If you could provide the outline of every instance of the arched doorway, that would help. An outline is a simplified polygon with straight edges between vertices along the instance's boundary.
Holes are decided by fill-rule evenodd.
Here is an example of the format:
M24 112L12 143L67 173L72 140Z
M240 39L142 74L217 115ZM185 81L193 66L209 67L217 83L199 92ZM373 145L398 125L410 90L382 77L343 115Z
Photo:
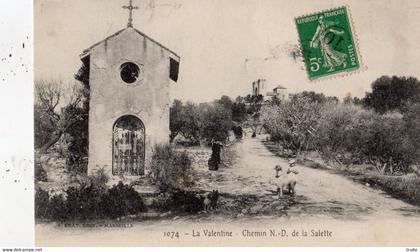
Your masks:
M144 175L145 148L145 129L144 125L140 119L132 115L125 115L116 120L113 129L113 152L112 171L113 175Z

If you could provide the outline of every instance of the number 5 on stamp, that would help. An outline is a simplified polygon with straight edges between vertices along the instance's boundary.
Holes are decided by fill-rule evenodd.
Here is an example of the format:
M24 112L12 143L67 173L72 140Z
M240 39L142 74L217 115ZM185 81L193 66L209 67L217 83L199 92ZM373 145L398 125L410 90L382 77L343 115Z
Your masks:
M337 8L317 13L296 18L295 20L298 32L301 47L308 76L311 80L330 75L340 73L353 71L360 68L360 63L354 38L346 6Z

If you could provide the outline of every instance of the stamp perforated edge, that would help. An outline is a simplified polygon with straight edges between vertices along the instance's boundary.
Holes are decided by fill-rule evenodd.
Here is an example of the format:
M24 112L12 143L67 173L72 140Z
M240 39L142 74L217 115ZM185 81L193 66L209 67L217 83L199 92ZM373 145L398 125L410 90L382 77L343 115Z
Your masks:
M345 4L333 8L327 9L321 11L317 11L307 14L298 16L294 18L294 23L299 44L298 45L303 58L303 48L302 48L296 20L304 17L322 13L334 10L341 8L345 8L346 10L348 20L355 47L359 62L359 67L356 69L351 69L327 75L316 77L310 77L304 58L303 63L306 74L310 82L319 82L325 80L330 80L342 77L346 77L348 76L357 74L365 71L369 68L364 64L363 58L360 52L359 47L359 39L354 27L355 27L353 19L349 5Z

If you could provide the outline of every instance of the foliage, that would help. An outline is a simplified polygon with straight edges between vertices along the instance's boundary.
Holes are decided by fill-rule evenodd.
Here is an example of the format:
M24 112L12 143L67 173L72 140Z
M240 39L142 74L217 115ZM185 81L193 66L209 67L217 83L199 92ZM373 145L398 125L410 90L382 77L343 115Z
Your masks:
M407 171L410 165L416 162L414 153L415 149L410 143L410 139L406 133L402 116L398 113L381 115L369 110L365 110L360 107L350 104L342 104L333 106L327 106L323 108L322 115L318 124L318 149L327 161L333 160L341 164L348 165L355 163L367 163L375 165L379 171L383 172L387 171L393 173L396 169L403 172Z
M229 131L232 127L232 116L231 111L227 110L224 106L217 103L211 104L199 104L201 126L201 130L200 134L202 139L204 139L209 143L212 139L220 141L225 141L229 135Z
M373 132L365 148L365 154L368 158L368 160L372 160L382 165L382 172L388 171L392 174L396 170L406 172L411 164L416 161L414 153L415 149L410 144L408 136L405 131L402 117L398 112L393 114L387 114L377 117L372 125L371 132Z
M233 106L233 101L230 99L231 98L225 95L224 95L219 99L214 102L217 103L218 103L223 106L226 110L231 111Z
M43 167L42 163L38 160L36 159L34 166L34 176L36 181L46 182L48 179L47 173Z
M63 135L69 135L69 140L68 149L66 153L66 163L69 170L80 172L85 172L87 164L84 160L88 152L88 124L89 102L89 91L87 87L76 83L71 87L66 88L62 81L58 80L37 80L35 83L35 104L34 108L35 134L35 146L40 153L44 153L61 139Z
M70 219L73 219L71 215L69 215L70 210L71 210L66 202L63 195L59 194L61 195L53 195L50 200L49 202L48 209L48 214L46 218L50 218L56 220L62 221Z
M35 217L38 218L45 218L49 216L49 208L50 204L49 193L46 191L40 188L36 188L35 193Z
M65 192L67 197L66 202L67 209L67 214L68 218L73 219L79 219L100 218L105 216L109 217L104 212L107 207L103 205L103 201L106 201L106 194L107 190L106 183L108 182L108 178L104 173L103 169L99 169L95 174L88 176L87 180L82 181L78 186L73 186L68 188Z
M233 104L232 107L232 120L239 123L246 121L247 117L247 110L246 105L243 101L243 98L239 96Z
M123 184L121 181L108 190L104 196L101 201L101 206L104 210L104 214L109 217L114 218L130 215L145 211L146 209L142 199L138 193L131 186Z
M58 80L37 80L35 83L35 120L38 139L35 139L35 146L39 147L41 153L46 152L48 148L55 144L66 131L75 123L79 120L81 115L78 110L83 102L83 93L80 86L72 86L71 90L66 90L62 82ZM49 138L44 136L50 134Z
M34 107L34 140L35 148L38 149L45 145L46 144L51 141L53 135L50 133L55 131L54 125L55 126L43 109L39 104L35 104Z
M415 103L417 104L412 104L406 111L406 112L403 117L404 123L404 132L406 132L409 143L415 151L414 155L416 159L420 161L420 103Z
M312 148L315 138L315 126L318 122L320 110L320 104L311 102L308 97L295 95L291 100L277 106L274 105L263 107L261 117L265 127L273 140L282 142L287 149L290 149L299 155L303 151Z
M200 112L197 105L194 104L190 102L187 102L184 107L183 110L183 114L184 124L182 125L181 132L184 137L188 140L193 143L198 143L200 138L200 124L201 126L200 117Z
M364 180L369 182L369 183L378 185L384 190L389 193L398 197L398 198L402 198L413 204L420 205L420 177L413 174L406 175L400 176L392 176L376 174L371 174L366 176L368 178L364 178Z
M150 207L155 210L164 212L169 211L180 213L196 213L203 210L203 205L204 197L194 192L187 191L183 190L171 190L171 191L159 194L157 197L155 197Z
M199 142L200 138L200 111L198 110L198 106L188 101L185 105L180 101L176 99L170 109L170 131L171 129L170 139L171 143L175 138L176 136L180 134L189 141L194 144Z
M182 116L183 116L183 105L181 101L179 100L175 100L170 108L170 132L171 130L170 138L171 143L179 133L181 133L184 123Z
M277 96L272 96L270 101L269 101L271 105L280 105L281 103L281 101L279 97Z
M245 102L249 104L248 114L253 115L259 114L260 111L262 106L263 100L264 100L262 95L261 94L259 95L247 95L244 99Z
M182 189L189 186L193 183L192 171L191 164L191 160L186 152L178 152L174 151L170 145L156 145L153 151L151 166L153 177L163 191L179 189Z
M365 98L363 98L363 102L365 107L374 109L377 112L382 114L388 111L396 110L402 112L404 112L408 104L420 102L420 82L416 78L412 77L383 76L375 80L372 84L372 92L366 94Z
M314 103L322 103L322 104L327 102L334 103L338 103L339 101L339 99L337 97L333 96L326 96L322 93L317 93L313 91L303 91L303 92L292 95L292 99L296 98L297 97L303 97L307 98L309 102Z
M404 115L397 112L392 113L380 114L372 110L368 110L354 104L354 100L349 97L347 103L325 102L321 103L317 100L312 99L305 95L296 95L289 101L280 105L265 106L262 111L262 116L265 127L273 140L280 142L286 149L290 149L299 156L300 151L315 149L319 152L324 160L328 162L334 162L347 167L352 164L360 164L364 163L371 164L381 173L405 173L409 171L411 166L420 164L419 145L420 105L414 104L407 107Z
M203 210L203 200L200 196L199 198L196 193L180 190L176 190L171 192L170 191L169 198L167 198L165 202L167 211L168 210L170 210L178 212L187 213L196 213L202 210Z
M213 138L224 142L229 135L229 131L233 125L233 121L240 123L247 121L249 111L245 103L246 98L238 97L234 102L227 96L222 96L221 98L212 102L202 103L198 105L188 102L184 104L178 100L174 101L170 109L170 128L171 132L170 137L171 143L178 135L182 135L185 139L193 144L197 144L201 140L205 140L209 143Z
M372 125L375 115L374 111L367 111L351 104L329 104L324 105L321 111L321 116L317 125L317 148L325 160L330 161L332 160L341 163L349 164L359 158L362 153L362 149L356 148L356 146L360 147L365 146L370 138ZM351 157L346 158L348 153Z
M69 136L69 142L67 150L66 161L66 165L70 171L74 171L80 173L86 173L87 169L88 142L89 135L88 128L88 116L89 111L85 108L72 108L68 107L66 110L75 110L71 112L66 111L66 114L78 114L79 116L74 124L70 125L66 131Z
M89 177L78 185L67 188L63 194L51 195L47 192L37 187L35 197L35 214L37 218L44 218L63 221L64 220L81 220L107 218L116 218L145 211L146 209L142 199L138 193L130 185L125 185L121 182L108 189L106 185L108 180L103 171L98 171L97 173Z

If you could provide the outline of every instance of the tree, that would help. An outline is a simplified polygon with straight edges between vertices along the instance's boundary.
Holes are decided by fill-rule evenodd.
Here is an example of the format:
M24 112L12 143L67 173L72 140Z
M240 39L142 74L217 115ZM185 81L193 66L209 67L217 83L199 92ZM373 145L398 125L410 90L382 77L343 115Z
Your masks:
M263 100L264 100L262 95L247 95L245 98L245 102L249 104L248 114L249 114L255 117L256 115L257 117L259 113L262 106L262 104Z
M407 107L407 104L420 102L420 82L416 78L412 77L382 76L374 81L372 84L372 92L366 94L363 100L364 106L368 108L373 108L377 112L382 114L393 110L404 112Z
M343 99L343 103L345 104L349 104L353 103L353 98L352 98L350 93L348 93Z
M326 103L321 110L321 115L317 124L317 133L318 131L316 142L317 149L325 161L333 161L338 163L341 165L349 165L354 162L361 160L366 152L364 149L370 139L372 139L372 126L378 115L373 111L369 111L349 103L338 104L332 103Z
M215 101L219 103L228 110L230 111L232 110L233 102L230 98L231 97L229 97L225 95L224 95L218 100Z
M179 100L175 100L170 108L170 142L172 142L175 138L181 131L184 123L182 116L183 105L181 101Z
M295 95L292 99L280 105L264 106L261 113L261 118L264 125L273 140L282 142L287 149L290 149L300 157L301 152L312 149L316 138L316 127L320 114L321 103L311 102L308 97L301 95Z
M404 123L404 132L406 132L407 133L410 144L414 149L415 150L414 157L415 161L413 163L417 165L417 167L420 163L420 109L420 103L410 105L403 117Z
M246 121L247 117L247 109L245 103L241 102L234 102L232 108L232 120L236 122L242 123L242 122Z
M235 100L236 103L245 103L245 98L241 96L237 96Z
M76 123L81 120L83 115L80 113L80 109L83 105L84 91L80 85L74 85L68 90L65 89L62 82L58 80L37 80L35 83L35 123L37 132L35 142L35 146L39 147L39 152L44 153L53 145L58 142L63 134L69 131L70 128ZM46 135L50 135L47 138Z
M183 121L181 129L181 134L192 143L198 143L200 139L200 128L201 124L200 117L200 113L197 105L194 104L190 102L188 102L183 106L182 115L182 119Z
M405 172L415 159L415 148L409 137L405 128L402 115L397 112L382 115L377 113L372 110L368 110L350 103L348 104L328 104L323 107L317 128L317 137L316 146L321 155L324 160L336 162L347 167L352 164L357 163L366 163L374 165L378 171L393 173L397 170Z
M292 99L295 96L305 97L308 98L308 101L314 103L323 103L321 104L328 102L335 103L333 102L338 103L339 101L339 99L335 96L326 96L322 93L317 93L313 91L303 91L303 92L292 95Z
M180 100L174 100L174 101L170 109L170 132L171 130L170 139L170 143L174 140L176 136L180 134L188 140L194 143L199 142L200 130L200 118L198 108L198 106L188 101L184 106Z
M260 110L261 110L264 99L262 95L247 95L244 99L247 104L248 109L247 113L249 114L249 119L247 123L251 128L253 132L252 136L254 137L256 136L258 127L261 126L260 117Z
M296 96L304 97L308 98L308 101L311 102L324 103L327 101L327 97L322 93L317 93L313 91L304 91L300 93L294 95L294 96L298 95Z
M273 105L279 105L281 104L281 100L277 97L279 96L272 96L271 99L270 103Z
M229 134L229 130L233 127L232 117L232 113L219 103L212 103L208 104L204 103L199 105L200 116L201 126L201 137L209 142L213 139L220 141L224 141L228 138Z

